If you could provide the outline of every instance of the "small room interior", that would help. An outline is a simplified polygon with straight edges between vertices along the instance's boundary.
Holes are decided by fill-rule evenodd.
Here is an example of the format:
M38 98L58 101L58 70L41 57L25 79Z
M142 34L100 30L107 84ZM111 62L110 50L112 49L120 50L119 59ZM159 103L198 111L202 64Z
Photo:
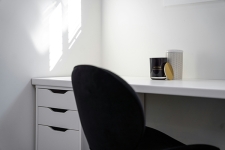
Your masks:
M6 0L0 0L0 48L1 52L0 59L1 72L0 77L0 101L0 150L35 150L35 88L31 83L31 79L37 77L55 77L70 76L74 66L81 64L89 64L110 70L120 76L141 77L149 77L149 57L165 57L167 50L174 49L183 50L183 79L198 79L225 80L225 58L225 47L224 43L225 35L225 0L214 0L196 3L191 3L175 5L165 5L166 0L42 0L22 0L18 1ZM158 129L187 144L202 143L211 144L225 150L225 103L224 99L194 97L151 94L146 94L145 100L146 125ZM172 0L176 4L176 0Z

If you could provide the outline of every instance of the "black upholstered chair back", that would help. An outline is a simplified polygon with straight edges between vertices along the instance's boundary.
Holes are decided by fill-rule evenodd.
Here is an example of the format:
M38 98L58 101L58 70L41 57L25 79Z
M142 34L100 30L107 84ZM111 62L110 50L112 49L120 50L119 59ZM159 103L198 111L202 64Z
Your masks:
M144 132L145 126L143 109L139 100L139 99L134 91L126 82L116 75L109 71L99 68L93 66L85 65L75 66L72 75L72 83L78 110L82 126L91 150L131 150L136 149Z

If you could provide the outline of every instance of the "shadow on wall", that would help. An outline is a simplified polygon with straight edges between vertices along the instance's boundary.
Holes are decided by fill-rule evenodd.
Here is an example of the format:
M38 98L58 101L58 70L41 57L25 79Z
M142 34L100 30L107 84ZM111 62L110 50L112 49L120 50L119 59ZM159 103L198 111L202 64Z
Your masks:
M35 107L34 103L30 98L35 96L34 89L34 87L32 87L30 82L28 82L15 101L7 110L3 115L0 122L0 134L1 132L0 141L0 150L5 150L9 149L14 150L22 150L29 149L34 145L34 141L33 137L35 134L35 124L34 120L35 116ZM33 122L30 121L33 120Z

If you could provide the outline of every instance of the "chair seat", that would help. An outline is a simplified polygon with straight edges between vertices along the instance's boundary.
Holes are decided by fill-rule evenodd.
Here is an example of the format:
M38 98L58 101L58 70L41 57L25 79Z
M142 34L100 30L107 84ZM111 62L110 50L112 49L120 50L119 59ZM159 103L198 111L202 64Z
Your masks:
M163 133L155 129L148 127L147 128L146 126L144 135L143 137L138 148L138 150L160 150L171 147L184 146L186 145L182 143Z
M219 150L219 148L210 145L200 144L190 145L186 145L167 135L155 129L148 127L147 128L146 126L144 135L137 150Z

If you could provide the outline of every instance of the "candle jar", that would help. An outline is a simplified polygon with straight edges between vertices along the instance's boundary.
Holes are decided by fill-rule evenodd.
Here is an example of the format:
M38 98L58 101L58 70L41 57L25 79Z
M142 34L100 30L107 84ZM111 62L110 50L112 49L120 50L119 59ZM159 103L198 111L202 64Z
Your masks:
M164 71L164 67L167 62L167 58L166 57L163 57L159 58L150 58L150 76L152 80L165 80L166 78L165 72Z

